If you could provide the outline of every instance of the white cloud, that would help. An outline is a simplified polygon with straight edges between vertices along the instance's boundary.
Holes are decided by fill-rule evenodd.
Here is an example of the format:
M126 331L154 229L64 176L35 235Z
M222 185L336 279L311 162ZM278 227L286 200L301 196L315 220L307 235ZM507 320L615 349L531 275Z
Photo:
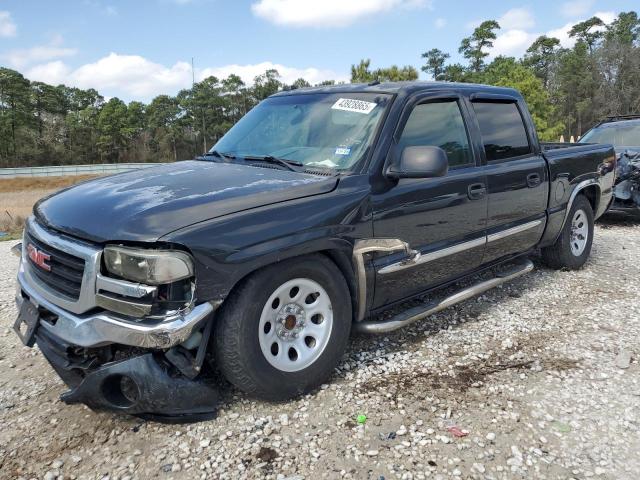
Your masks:
M561 4L560 11L562 15L568 18L573 18L580 17L586 15L590 11L594 4L596 0L572 0Z
M234 73L242 78L245 83L249 84L253 83L253 79L267 70L274 69L278 71L281 76L281 81L285 83L290 84L299 78L303 78L312 84L317 84L324 80L332 79L338 81L347 81L348 79L345 75L341 75L329 70L323 70L311 67L301 69L268 62L263 62L256 64L236 65L238 64L203 69L199 73L199 78L205 78L212 75L220 78L224 78Z
M572 48L575 44L575 39L569 36L569 32L576 23L586 20L586 18L578 19L567 23L561 27L545 32L536 32L529 31L526 27L526 22L523 21L524 17L520 17L520 28L513 28L509 30L500 30L494 43L494 47L489 54L491 58L501 55L518 57L524 54L526 50L539 36L544 35L558 38L562 47L567 48ZM609 11L596 12L591 16L596 16L603 20L604 24L609 24L614 21L617 16L615 12ZM511 10L501 18L506 17ZM513 25L518 25L516 21Z
M535 19L531 11L527 8L513 8L498 18L498 22L501 28L498 32L493 48L490 53L491 58L501 55L506 56L519 56L523 54L530 45L537 37L537 35L528 31L535 26Z
M105 95L148 101L158 94L174 94L181 89L190 87L192 79L191 65L187 62L176 62L172 67L159 64L137 55L123 55L112 53L95 62L83 65L75 69L69 67L61 61L54 61L36 65L26 71L25 76L30 79L55 84L61 83L82 88L94 88ZM257 64L233 65L196 69L196 80L201 80L212 75L222 79L233 73L239 75L247 84L251 84L256 76L270 69L276 69L280 73L282 81L289 84L302 77L312 84L328 79L347 80L346 75L311 67L307 68L296 68L270 62L262 62Z
M16 35L17 31L17 27L13 21L10 12L6 11L0 11L0 37L12 37Z
M252 12L257 16L278 25L282 25L298 27L343 27L349 25L362 18L400 8L410 8L431 7L431 0L309 0L305 1L295 0L259 0L251 5Z
M69 77L70 69L60 60L34 66L25 72L25 76L31 80L40 81L53 85L57 85L62 83L66 83Z
M10 66L14 68L21 69L33 64L51 61L55 59L72 56L77 53L77 49L63 46L63 38L59 35L55 35L47 45L40 45L25 49L18 49L12 50L0 56Z
M508 11L498 19L498 23L503 30L526 30L535 27L535 20L533 15L528 8L513 8Z
M576 41L575 38L569 37L569 32L575 24L585 20L583 19L572 22L570 22L559 28L544 33L549 37L555 37L559 39L562 47L566 48L570 48L574 46ZM600 12L596 12L592 15L601 19L607 25L613 22L617 17L616 13L611 11L602 11Z
M442 18L437 18L434 23L436 28L439 29L440 29L444 28L447 24L447 23L446 19Z
M617 17L616 13L612 11L598 11L593 14L593 16L595 16L601 19L604 23L608 25L612 23Z
M536 39L538 35L534 33L530 33L523 30L513 29L499 34L494 42L494 46L491 52L491 57L495 57L500 55L509 56L521 56L526 50Z

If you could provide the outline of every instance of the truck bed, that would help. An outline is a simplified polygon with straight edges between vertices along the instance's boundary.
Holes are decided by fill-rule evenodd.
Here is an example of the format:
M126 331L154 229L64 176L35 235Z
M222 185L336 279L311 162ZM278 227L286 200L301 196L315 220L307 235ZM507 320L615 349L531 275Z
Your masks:
M540 142L541 149L545 153L560 150L564 152L568 151L575 152L581 152L587 150L593 150L593 147L600 146L607 147L608 145L593 143L581 143L559 142Z

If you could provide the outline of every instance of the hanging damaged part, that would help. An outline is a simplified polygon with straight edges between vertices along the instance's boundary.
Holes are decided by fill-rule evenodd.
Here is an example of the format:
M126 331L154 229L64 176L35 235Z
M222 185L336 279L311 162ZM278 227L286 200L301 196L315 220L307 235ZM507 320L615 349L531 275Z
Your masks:
M618 161L616 184L614 188L615 199L612 208L615 209L636 209L640 208L640 150L626 150L620 154Z

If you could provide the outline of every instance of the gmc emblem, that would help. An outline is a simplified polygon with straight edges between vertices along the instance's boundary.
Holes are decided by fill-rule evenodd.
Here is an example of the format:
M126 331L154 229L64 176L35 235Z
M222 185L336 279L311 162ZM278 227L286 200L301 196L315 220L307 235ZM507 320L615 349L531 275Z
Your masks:
M27 252L29 257L32 261L34 263L39 267L47 271L51 271L51 266L45 262L50 260L50 255L44 253L31 244L27 244Z

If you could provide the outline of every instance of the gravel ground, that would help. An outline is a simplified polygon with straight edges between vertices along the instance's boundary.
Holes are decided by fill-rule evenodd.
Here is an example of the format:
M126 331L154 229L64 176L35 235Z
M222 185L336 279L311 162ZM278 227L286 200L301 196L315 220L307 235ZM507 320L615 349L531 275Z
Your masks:
M176 478L247 478L302 479L335 478L380 479L461 478L636 479L640 477L640 366L638 362L640 351L640 223L614 217L597 226L591 261L579 272L553 272L537 263L534 273L390 336L356 337L329 384L310 395L281 405L255 401L225 387L225 400L216 420L190 425L164 425L63 405L57 398L66 389L36 349L23 348L10 328L16 314L13 299L16 259L8 253L13 242L0 242L0 478ZM360 413L368 418L362 426L355 419Z

